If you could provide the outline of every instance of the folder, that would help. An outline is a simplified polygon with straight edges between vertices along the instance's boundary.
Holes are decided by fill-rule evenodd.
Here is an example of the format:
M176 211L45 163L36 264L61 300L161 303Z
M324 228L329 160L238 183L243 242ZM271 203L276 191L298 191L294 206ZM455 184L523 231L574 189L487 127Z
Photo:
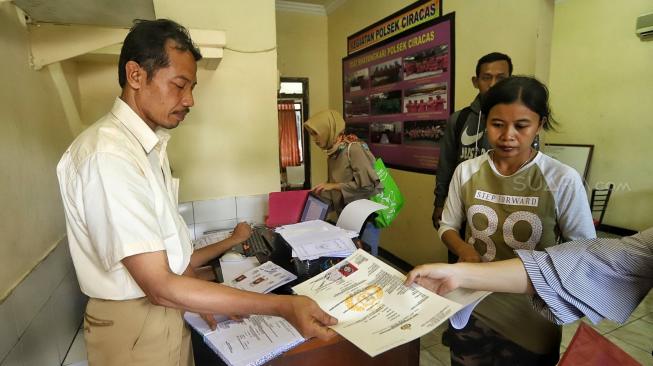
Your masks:
M310 190L292 190L294 191L272 192L269 194L268 203L269 213L266 222L266 226L271 227L276 227L289 224L293 224L299 222L302 212Z

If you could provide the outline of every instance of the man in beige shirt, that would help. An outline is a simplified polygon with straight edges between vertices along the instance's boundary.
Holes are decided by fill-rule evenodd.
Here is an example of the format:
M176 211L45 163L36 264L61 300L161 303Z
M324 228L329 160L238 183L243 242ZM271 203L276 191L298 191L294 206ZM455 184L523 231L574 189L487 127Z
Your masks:
M131 30L124 41L119 62L119 81L122 92L109 113L79 135L64 154L57 168L57 172L65 210L70 250L82 291L90 297L86 310L84 325L89 364L94 365L193 365L188 332L180 315L183 310L206 314L222 314L230 316L253 314L284 316L305 337L331 338L335 333L326 327L337 322L307 297L264 295L242 291L194 278L191 263L192 247L187 229L177 210L178 181L172 177L166 151L169 135L166 130L177 127L194 104L192 92L196 83L196 62L202 57L183 26L168 20L139 21Z

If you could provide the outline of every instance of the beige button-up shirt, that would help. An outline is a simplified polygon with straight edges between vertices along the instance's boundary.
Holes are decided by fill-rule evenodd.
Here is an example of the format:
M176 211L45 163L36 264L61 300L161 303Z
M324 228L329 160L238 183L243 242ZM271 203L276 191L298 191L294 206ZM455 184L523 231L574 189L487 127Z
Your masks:
M81 290L88 296L101 299L124 300L146 296L120 261L125 257L148 252L165 251L171 271L177 274L182 274L189 264L192 248L187 228L177 209L178 180L172 178L166 151L169 134L163 130L152 131L145 123L126 103L117 98L111 111L79 135L63 155L57 167L57 172L65 212L69 245Z

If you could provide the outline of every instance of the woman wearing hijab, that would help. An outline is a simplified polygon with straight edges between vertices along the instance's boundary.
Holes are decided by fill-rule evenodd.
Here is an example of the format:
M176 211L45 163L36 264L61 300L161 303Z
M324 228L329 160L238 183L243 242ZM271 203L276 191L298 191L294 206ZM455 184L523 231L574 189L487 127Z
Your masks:
M304 127L311 136L318 147L324 150L327 154L328 180L315 186L312 191L332 203L333 212L330 216L331 220L336 218L347 204L358 199L367 199L381 192L383 187L373 167L375 160L367 145L354 135L344 135L345 122L339 112L333 110L326 110L317 114L304 123ZM371 246L374 255L378 246L378 230L369 222L365 229L363 240Z

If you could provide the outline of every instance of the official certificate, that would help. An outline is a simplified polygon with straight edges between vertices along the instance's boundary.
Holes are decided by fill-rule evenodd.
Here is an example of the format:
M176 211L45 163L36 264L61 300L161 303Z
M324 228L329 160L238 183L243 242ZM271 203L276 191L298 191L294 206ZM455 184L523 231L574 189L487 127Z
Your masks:
M296 293L310 297L318 303L322 309L339 320L333 329L372 357L422 336L432 330L459 310L462 305L437 295L417 285L408 287L403 284L406 276L364 251L360 249L337 265L293 288Z

